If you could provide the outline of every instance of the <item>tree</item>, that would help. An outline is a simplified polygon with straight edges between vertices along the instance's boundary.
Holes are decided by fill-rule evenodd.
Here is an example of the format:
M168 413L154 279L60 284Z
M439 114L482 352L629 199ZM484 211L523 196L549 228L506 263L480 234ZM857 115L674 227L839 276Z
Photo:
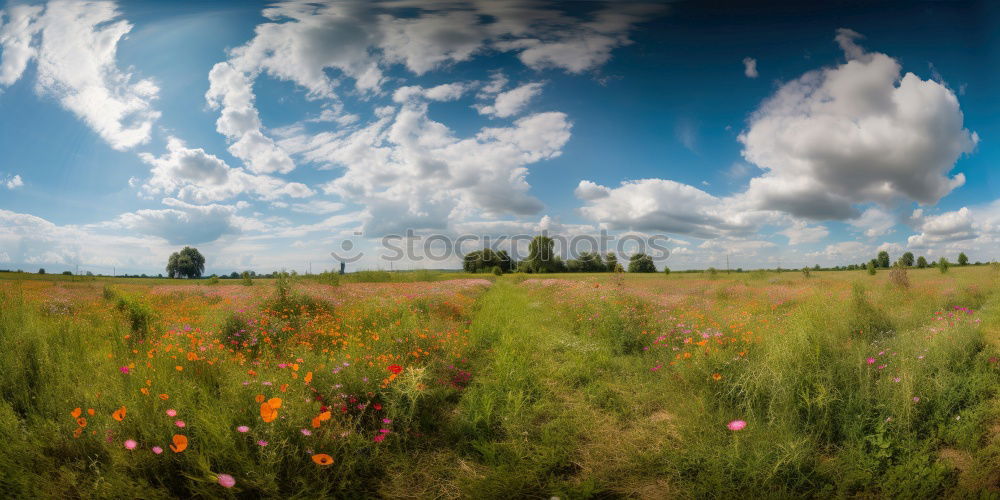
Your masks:
M876 263L878 267L885 268L890 268L890 259L889 255L887 251L880 251L878 254Z
M558 257L554 255L554 239L540 235L533 238L529 245L529 254L524 264L523 269L527 272L541 273L554 272L565 269L565 264Z
M654 263L652 257L642 253L637 253L632 255L629 259L628 272L633 273L654 273L657 271Z
M617 255L611 252L610 252L605 255L604 259L604 263L607 271L611 272L615 272L620 266Z
M968 264L968 258L964 252L963 252L959 254L958 259L958 263L960 266L964 266Z
M876 273L876 267L875 263L876 261L874 259L868 263L866 267L868 275L875 275Z
M44 268L40 268L37 274L42 275L46 274L46 272Z
M941 257L939 261L938 262L938 268L939 270L942 274L947 272L950 265L948 261L945 257Z
M175 278L186 277L189 278L198 278L204 273L205 265L205 259L196 248L186 247L179 252L175 252L169 257L166 269L169 278Z
M914 255L910 252L905 252L901 257L900 261L904 266L908 267L912 267L914 264Z
M928 262L924 256L921 256L917 258L916 264L918 268L925 268L928 266Z
M670 272L670 268L665 266L663 270L663 272L665 275L669 275L671 271Z

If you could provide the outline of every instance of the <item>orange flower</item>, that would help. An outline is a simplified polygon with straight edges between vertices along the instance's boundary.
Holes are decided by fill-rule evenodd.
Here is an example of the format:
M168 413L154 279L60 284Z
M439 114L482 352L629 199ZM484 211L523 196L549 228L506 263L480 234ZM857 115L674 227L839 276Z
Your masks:
M321 426L321 422L328 420L330 420L331 416L331 412L327 411L320 414L312 419L312 428L318 428Z
M81 408L78 407L71 411L71 416L74 418L79 418L82 412Z
M79 438L83 431L83 429L82 427L78 427L73 433L74 438Z
M277 409L281 408L283 402L281 398L270 398L272 399L268 400L268 404L275 409Z
M161 400L165 400L169 399L169 395L167 394L159 394L159 397Z
M261 404L260 410L260 414L264 422L272 422L276 418L278 414L277 410L273 407L267 402Z
M723 378L721 374L717 373L712 374L712 378L713 380L718 381L722 379Z
M123 405L111 415L117 421L121 421L125 418L126 414L126 407Z
M285 383L287 384L282 384L280 387L280 391L282 392L286 392L289 385L289 384Z
M312 460L317 464L323 466L327 466L333 464L334 460L330 455L326 454L317 454L312 456Z
M178 371L183 371L184 367L180 365L178 365L174 368Z
M310 371L305 375L304 380L307 384L311 382L313 377L313 373Z
M183 452L187 448L188 444L188 439L183 435L175 434L172 439L173 444L170 445L170 448L173 452L178 453Z
M87 422L86 418L82 417L78 417L76 420L78 426L82 428L87 426Z
M92 408L88 408L87 413L91 416L95 415L95 410Z
M257 403L261 403L264 402L265 398L266 397L262 394L259 394L255 396L255 400Z
M140 388L140 392L145 395L149 395L149 389L145 387L141 387L143 388Z

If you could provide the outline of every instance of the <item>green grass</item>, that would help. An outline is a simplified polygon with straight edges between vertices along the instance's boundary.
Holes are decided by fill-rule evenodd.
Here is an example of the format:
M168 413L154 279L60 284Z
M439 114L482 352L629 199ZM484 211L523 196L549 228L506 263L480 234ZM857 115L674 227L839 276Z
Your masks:
M250 497L588 498L879 497L992 497L1000 487L1000 289L991 270L954 267L945 276L934 270L910 271L911 288L892 287L884 272L870 278L863 271L802 273L682 274L615 277L608 275L511 276L373 272L348 274L338 283L400 283L474 277L494 280L489 290L444 298L418 295L401 300L372 297L334 307L297 291L295 282L255 280L256 310L195 316L208 298L155 298L131 280L98 279L107 291L57 309L37 296L86 285L59 277L44 285L7 281L0 293L0 485L7 496L132 498L245 496ZM385 406L383 415L362 411L336 416L312 437L261 424L253 398L259 391L285 398L282 418L307 428L320 403L304 399L346 392ZM273 338L273 344L234 349L238 362L188 363L162 352L146 356L156 338L180 337L177 318L199 318L203 337L241 343L250 335ZM176 430L161 416L166 408L180 409L193 447L181 455L129 452L120 445L125 436L143 442L166 442ZM276 365L297 360L317 378L305 386L297 374L288 393L244 384L249 369L273 380L291 375ZM335 315L342 330L364 332L334 356L322 331ZM97 410L83 436L75 440L69 410L77 406ZM392 357L445 342L454 339L442 353L397 361ZM387 363L406 365L398 380L378 386ZM323 469L312 463L306 450L334 455L335 465ZM372 443L381 416L391 420L390 440ZM220 471L237 477L237 489L223 490L213 480ZM350 378L335 375L344 352L353 354ZM127 405L130 417L118 424L105 418L120 405ZM562 284L542 287L525 280L556 277ZM233 432L237 425L252 425L253 439ZM743 419L748 427L735 433L725 425ZM119 369L132 363L142 375L123 375ZM148 376L153 395L140 393ZM365 341L393 351L371 351ZM439 341L420 337L440 331Z

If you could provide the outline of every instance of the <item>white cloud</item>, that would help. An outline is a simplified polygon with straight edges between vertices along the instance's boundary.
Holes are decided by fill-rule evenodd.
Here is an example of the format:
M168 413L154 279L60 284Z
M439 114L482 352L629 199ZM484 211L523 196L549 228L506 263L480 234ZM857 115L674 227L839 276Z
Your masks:
M399 110L383 110L379 119L362 128L349 132L327 133L290 138L281 143L308 161L344 168L343 175L323 186L326 192L365 206L366 233L381 234L405 229L441 229L456 221L477 215L491 217L507 214L535 214L542 208L542 203L528 194L527 165L558 156L569 137L571 125L564 114L556 112L538 113L517 119L511 127L483 128L473 137L459 138L450 128L427 117L427 103L419 100L406 99Z
M305 203L299 203L290 205L289 209L295 212L313 214L328 214L338 212L344 208L344 204L342 203L325 200L312 200Z
M829 234L829 230L824 226L820 225L814 226L810 226L804 221L799 220L794 222L791 226L779 233L788 237L790 245L797 245L807 243L816 243L826 238Z
M120 215L115 221L123 227L139 233L162 238L172 245L191 245L215 241L224 235L240 233L243 221L235 215L237 210L237 206L212 204L208 205L194 205L168 198L163 202L173 208L152 210L146 209Z
M133 80L132 74L118 69L115 61L118 42L132 29L132 25L120 19L114 3L101 1L83 2L64 0L52 0L43 7L14 5L7 15L7 20L0 29L0 46L3 50L3 59L0 65L0 85L9 86L19 79L30 61L35 60L37 74L35 84L36 94L56 98L63 107L74 113L115 149L124 150L149 141L152 126L160 114L152 108L152 101L156 99L159 89L150 79Z
M744 145L743 157L767 171L764 175L751 180L748 195L755 205L814 219L849 219L857 216L856 203L875 202L887 206L902 200L913 200L931 205L964 182L964 175L946 176L960 156L973 150L979 137L963 128L963 116L956 96L945 86L935 81L923 80L911 73L901 74L899 62L884 54L866 52L854 42L859 36L849 30L839 30L837 39L849 60L836 67L810 72L784 85L751 116L749 128L738 137Z
M972 213L966 206L961 209L932 216L926 216L921 209L915 210L911 218L911 222L920 233L909 237L907 243L910 247L919 248L925 248L938 244L974 239L978 236Z
M542 92L543 83L534 82L522 85L511 90L496 94L493 104L489 105L477 105L476 108L480 114L492 116L500 118L507 118L521 113L531 100Z
M22 179L19 175L15 175L8 178L4 181L4 185L5 185L7 189L12 190L23 186L24 184Z
M896 219L894 215L877 207L869 207L856 218L848 221L850 225L859 230L863 231L865 236L872 238L886 234L890 229L896 225Z
M242 169L228 166L222 159L207 153L201 148L192 149L185 146L184 142L174 137L169 137L167 147L168 152L158 157L148 153L140 153L140 158L146 163L152 166L151 171L152 176L142 185L142 191L148 195L175 195L182 199L198 203L206 203L220 201L237 196L242 193L250 193L266 200L272 200L284 196L299 198L311 196L315 193L304 184L285 181L271 176L251 174Z
M757 68L757 60L751 57L745 57L742 62L744 66L744 73L746 77L751 78L756 78L759 76Z
M763 223L774 218L772 214L749 209L737 198L718 198L692 186L665 179L645 179L623 182L619 187L612 189L582 180L576 189L576 195L586 203L579 211L584 217L597 222L610 229L630 229L644 231L657 231L690 235L702 238L714 238L724 235L747 235L757 230Z

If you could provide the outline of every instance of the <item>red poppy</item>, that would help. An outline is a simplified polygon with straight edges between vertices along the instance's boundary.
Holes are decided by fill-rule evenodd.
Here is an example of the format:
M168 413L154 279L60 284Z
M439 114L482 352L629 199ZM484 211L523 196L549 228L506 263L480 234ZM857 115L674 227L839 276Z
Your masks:
M398 374L397 375L403 371L403 368L399 365L394 364L388 366L388 370L394 374Z

